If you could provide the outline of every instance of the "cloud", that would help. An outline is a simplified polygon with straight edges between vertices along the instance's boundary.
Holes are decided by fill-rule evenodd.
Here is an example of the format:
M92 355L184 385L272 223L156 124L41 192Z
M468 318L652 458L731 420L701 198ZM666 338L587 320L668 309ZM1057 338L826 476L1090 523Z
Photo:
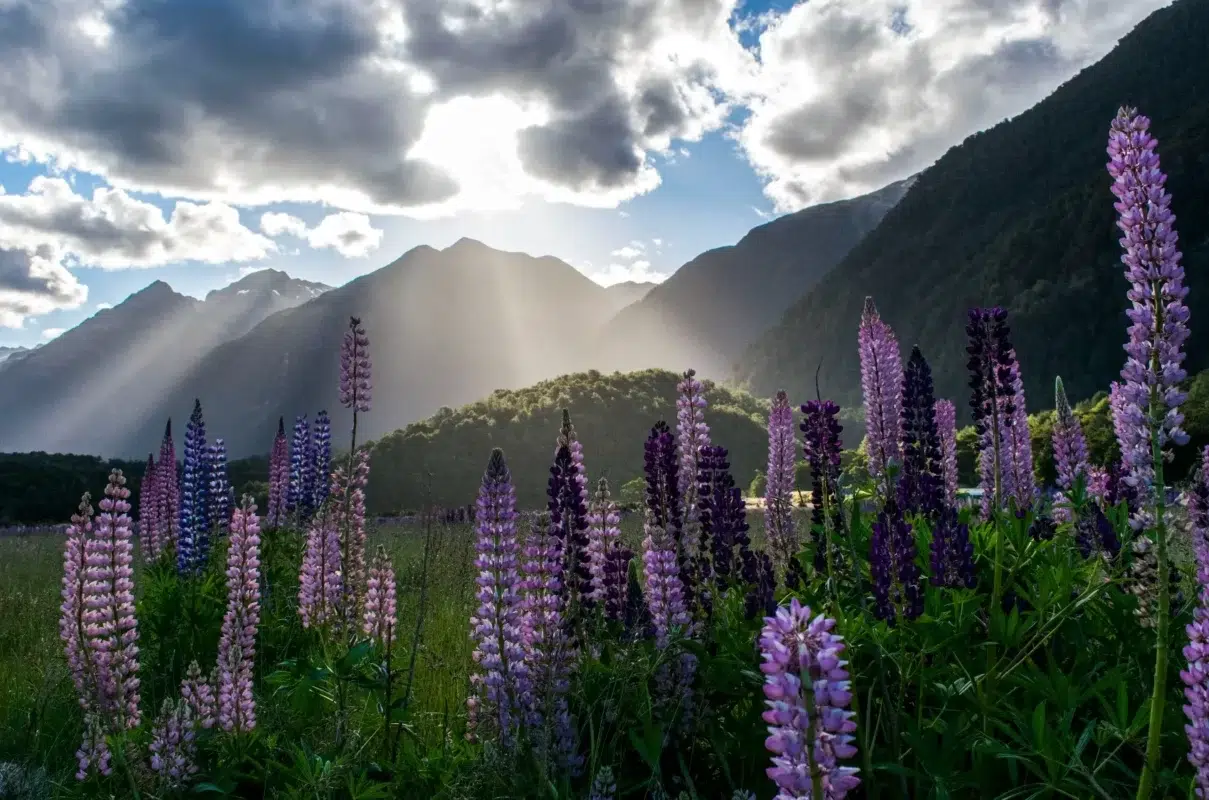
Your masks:
M42 331L42 338L46 340L52 340L63 334L68 329L64 328L47 328Z
M603 269L596 268L589 271L589 277L601 285L607 287L619 283L630 281L644 283L660 283L668 278L671 272L654 269L648 260L637 260L626 263L611 263Z
M340 212L326 216L313 228L308 228L304 221L289 214L270 212L261 216L260 230L270 236L289 235L306 241L312 247L317 249L326 248L334 249L346 258L364 257L379 247L383 236L383 230L374 227L367 215L350 212Z
M104 310L112 308L114 306L110 303L106 302L101 302L96 304L95 309L99 311L100 310Z
M86 301L88 290L62 265L59 254L52 246L44 246L29 250L7 247L0 243L0 327L21 328L27 317L38 316L55 310L77 308Z
M121 189L97 188L90 198L77 194L63 178L35 176L25 194L0 194L0 247L33 251L41 247L54 247L81 265L112 269L157 267L184 261L215 263L263 259L276 249L273 241L242 226L237 209L218 202L200 204L178 201L168 219L156 205L133 198Z
M766 19L759 40L761 67L756 89L746 102L752 113L736 136L749 160L767 182L766 193L780 211L869 191L925 168L961 139L1029 108L1084 66L1105 55L1136 23L1171 0L811 0Z
M611 256L625 260L631 260L639 258L645 251L645 245L640 241L635 240L624 246L616 250L612 251Z

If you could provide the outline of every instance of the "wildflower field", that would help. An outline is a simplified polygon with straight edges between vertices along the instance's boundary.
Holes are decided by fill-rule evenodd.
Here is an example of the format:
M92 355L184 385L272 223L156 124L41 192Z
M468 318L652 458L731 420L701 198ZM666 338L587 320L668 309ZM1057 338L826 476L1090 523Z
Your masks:
M357 418L372 411L369 335L353 318L342 343L340 402L354 412L345 450L325 413L279 426L270 457L268 506L233 496L222 438L208 440L200 399L185 429L179 462L171 426L134 499L120 470L77 504L67 534L0 538L0 797L563 798L1179 798L1209 795L1209 448L1186 485L1168 486L1163 464L1188 439L1181 429L1188 309L1175 227L1148 119L1124 108L1110 125L1108 170L1123 238L1128 326L1121 379L1110 387L1119 457L1095 464L1057 375L1052 441L1058 486L1039 486L1010 318L1003 308L971 308L967 320L968 398L936 398L925 353L905 349L869 299L853 336L861 357L868 469L840 472L844 432L834 402L775 395L768 418L768 465L763 503L750 507L734 483L725 442L711 442L709 396L691 369L678 384L678 419L653 422L645 443L633 442L646 474L643 508L623 514L605 478L592 479L592 442L579 440L569 408L551 438L548 505L519 510L506 452L486 453L473 507L425 510L403 524L375 527L364 512L371 451L357 443ZM956 427L959 407L968 408L978 435L980 507L958 503ZM792 492L797 463L808 463L813 484L806 504Z

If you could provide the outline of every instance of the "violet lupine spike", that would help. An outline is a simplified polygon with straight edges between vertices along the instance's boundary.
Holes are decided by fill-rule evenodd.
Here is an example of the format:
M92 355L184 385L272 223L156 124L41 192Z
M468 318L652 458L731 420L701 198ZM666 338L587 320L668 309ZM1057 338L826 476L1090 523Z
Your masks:
M583 446L571 421L569 410L564 408L562 412L562 422L555 449L556 457L559 448L566 446L570 449L572 463L574 467L576 478L575 482L581 503L586 507L589 501L589 496L587 486L587 476L584 461Z
M152 740L149 746L151 770L160 775L165 788L173 790L182 788L189 777L197 772L196 759L195 724L190 706L182 700L175 703L170 699L165 699L152 728Z
M278 430L273 443L270 458L269 491L269 503L267 511L267 521L270 526L277 527L285 524L287 513L287 500L290 473L289 448L285 433L283 417L279 417Z
M357 626L362 617L367 577L365 488L368 483L370 450L360 449L352 457L352 476L347 476L345 466L338 467L333 474L331 496L336 508L342 568L342 588L341 611L345 622L352 627Z
M141 484L138 502L139 508L139 516L138 529L142 553L145 562L154 563L159 557L162 551L160 539L160 528L158 516L160 503L159 494L159 486L156 475L156 466L153 454L149 454Z
M900 617L911 621L923 614L923 596L920 570L916 563L917 547L913 530L894 501L888 501L872 526L870 566L875 602L875 616L894 626Z
M900 460L903 367L898 342L892 329L880 317L871 297L866 296L858 333L858 339L868 445L870 475L880 482L891 463L897 464Z
M759 565L750 547L749 528L746 518L746 506L729 470L728 451L723 447L711 445L702 448L699 455L700 471L703 479L699 484L703 520L708 516L708 523L712 572L718 589L725 589L735 574L739 572L744 583L753 584L759 582Z
M912 350L904 376L902 392L902 471L899 484L899 500L905 511L924 514L935 519L944 507L944 471L940 437L935 411L935 402L931 369L917 345Z
M567 620L574 627L580 620L579 614L592 606L587 509L582 497L570 448L565 444L558 448L548 483L548 510L551 520L551 532L562 539L562 547L565 559L563 579L567 614L576 618Z
M790 562L797 554L799 547L792 506L796 464L796 441L794 427L793 411L785 391L778 391L773 399L769 416L768 433L769 443L765 498L765 526L766 534L776 567L782 571L787 570Z
M96 676L88 647L88 620L89 606L94 600L91 592L96 588L88 583L87 543L93 530L91 496L85 492L69 526L64 547L64 567L62 581L59 630L72 680L75 687L79 704L84 711L91 709L96 703Z
M309 490L308 477L311 466L311 441L310 428L306 414L296 416L293 430L290 451L290 469L287 499L287 506L290 512L306 519L312 495Z
M228 598L218 649L218 723L226 732L248 732L256 727L255 703L252 690L256 638L260 619L260 527L255 504L250 495L245 495L240 506L233 511L227 557L227 576Z
M378 545L369 573L363 619L362 630L370 640L386 648L394 641L397 624L397 586L395 572L389 556L384 546Z
M350 322L342 343L339 391L339 400L342 406L354 410L354 415L358 412L368 412L371 406L372 392L372 369L368 350L369 340L359 318L350 317Z
M230 523L233 506L230 495L231 487L228 477L226 444L222 438L216 438L208 450L209 491L208 498L210 506L209 517L212 528L221 533L226 531Z
M215 690L217 671L209 678L204 677L196 660L190 663L180 687L182 700L189 706L193 720L198 727L204 729L211 729L217 720L218 706Z
M318 509L327 498L330 492L332 465L331 438L331 424L329 415L325 410L321 410L314 420L312 432L312 464L310 469L312 490L311 509Z
M1057 377L1055 381L1055 401L1056 417L1052 432L1053 449L1058 486L1067 491L1072 490L1080 476L1084 478L1085 485L1089 484L1090 468L1088 461L1086 441L1080 423L1075 416L1067 398L1061 378Z
M1007 455L1004 451L1005 431L1015 421L1014 351L1011 345L1006 311L999 307L970 309L966 329L968 338L967 351L972 414L977 438L978 462L983 492L983 516L1001 505L1006 495L1004 488Z
M157 474L159 498L159 508L157 512L157 519L160 527L159 538L162 551L175 551L178 546L180 518L180 496L174 443L171 428L171 418L166 424L164 437L161 444Z
M343 596L341 537L336 521L336 513L326 506L310 522L299 578L298 609L304 628L320 627L338 618Z
M601 477L588 512L588 540L589 568L591 576L591 596L594 602L605 602L610 593L610 588L616 586L616 570L610 572L609 561L620 542L620 513L617 505L611 498L607 477Z
M841 552L833 537L842 533L843 523L838 490L842 449L841 435L843 428L838 422L839 406L829 400L809 401L802 406L803 420L799 427L803 434L803 451L810 468L811 478L812 527L816 529L815 542L814 567L820 573L827 574L829 558L833 570Z
M853 759L857 752L852 734L856 730L855 713L847 710L852 698L847 662L841 658L845 648L841 637L833 633L835 620L818 615L812 618L812 610L793 597L788 607L781 606L774 616L767 617L759 639L767 709L762 715L770 730L765 745L774 755L767 773L779 789L778 799L815 798L815 779L823 792L817 800L840 800L860 784L856 768L839 765L841 760Z
M522 601L519 577L519 545L516 528L517 517L515 491L503 451L497 447L492 453L482 480L476 504L476 555L478 607L470 619L471 637L475 644L473 659L476 665L471 677L471 696L468 700L468 710L475 736L484 728L508 749L515 743L520 732L527 695L527 666L522 638Z
M1014 351L1012 351L1011 384L1013 392L1011 407L1012 412L1010 424L1003 430L1004 446L1001 452L1004 456L1003 475L1005 479L1002 492L1004 499L1014 499L1017 510L1022 511L1031 507L1036 502L1038 491L1033 470L1031 439L1020 367Z
M1189 744L1188 760L1196 770L1194 781L1195 795L1202 798L1209 796L1209 446L1202 451L1202 465L1193 482L1188 504L1192 543L1197 562L1198 602L1194 612L1193 621L1185 627L1190 642L1182 650L1188 664L1180 673L1187 702L1182 709L1188 720L1185 729Z
M84 713L85 732L83 742L75 754L78 768L75 776L79 782L87 778L90 768L94 767L101 776L109 776L112 772L111 761L112 755L105 737L105 726L100 715L92 711Z
M684 555L695 555L700 539L699 535L698 506L696 495L699 453L701 448L710 445L710 433L704 414L707 403L704 384L696 378L696 370L688 369L677 386L677 454L679 461L677 488L682 501L683 520L681 525L682 535L677 541L677 553L682 562Z
M956 430L956 409L952 400L940 399L935 402L934 410L941 447L941 463L943 475L944 500L946 507L955 507L957 499L958 475Z
M1185 378L1183 346L1188 336L1189 311L1185 301L1187 293L1170 195L1165 189L1166 175L1161 171L1156 139L1149 132L1150 120L1132 108L1121 108L1112 124L1108 144L1108 166L1121 232L1122 259L1131 287L1127 295L1132 307L1126 312L1131 322L1117 410L1122 420L1117 435L1130 486L1138 490L1144 514L1134 519L1135 527L1145 527L1152 512L1155 477L1154 448L1166 454L1171 444L1184 444L1188 440L1180 407L1187 396L1178 387Z
M209 554L210 509L208 497L209 480L208 473L208 454L205 431L205 426L200 400L195 399L195 405L186 429L184 460L182 475L180 501L180 527L177 554L179 572L183 575L195 575L203 569Z
M630 605L629 567L634 555L633 550L617 542L606 553L604 568L605 594L603 600L606 619L617 622L624 622Z
M970 539L968 525L960 521L956 511L951 507L947 507L933 525L931 551L931 583L936 586L955 588L974 588L976 584L973 556L973 546Z
M93 708L116 730L136 728L140 722L138 663L138 633L134 601L133 556L126 480L121 470L111 471L94 525L96 533L85 543L86 559L86 610L84 615L86 640L96 679L97 698Z
M646 515L644 526L643 556L647 604L658 648L662 649L667 646L670 633L676 628L687 628L691 621L687 610L676 547L681 517L681 497L675 472L677 466L672 435L665 422L659 422L653 427L645 445L646 499Z

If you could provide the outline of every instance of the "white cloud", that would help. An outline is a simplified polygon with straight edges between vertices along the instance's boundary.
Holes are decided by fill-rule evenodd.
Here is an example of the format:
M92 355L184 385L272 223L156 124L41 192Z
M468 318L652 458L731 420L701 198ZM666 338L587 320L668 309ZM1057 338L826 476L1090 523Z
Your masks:
M632 260L641 257L645 251L645 245L640 241L631 241L630 243L616 250L612 251L611 255L617 258L625 260Z
M33 249L9 248L0 243L0 327L21 328L26 318L39 316L55 310L77 308L87 300L88 290L76 277L63 266L59 251L51 245L43 246Z
M42 331L42 339L51 340L56 338L65 332L68 329L62 328L47 328Z
M347 258L363 257L380 247L384 231L373 226L369 217L363 214L348 212L339 212L325 216L315 228L308 228L304 221L289 214L270 212L261 216L260 230L270 236L288 235L304 240L315 249L330 248Z
M104 310L109 309L113 307L111 303L105 302L101 302L96 304L95 309L99 311L100 310Z
M643 260L638 260L625 263L611 263L602 269L593 269L587 274L596 282L606 287L619 283L630 281L644 283L660 283L668 278L671 272L654 269L649 261Z
M41 247L53 247L80 265L112 269L157 267L184 261L219 263L266 258L276 248L272 241L242 226L237 209L215 201L203 205L178 201L167 220L158 206L134 198L120 189L97 188L90 198L77 194L63 178L35 176L25 194L0 194L0 248L34 251Z

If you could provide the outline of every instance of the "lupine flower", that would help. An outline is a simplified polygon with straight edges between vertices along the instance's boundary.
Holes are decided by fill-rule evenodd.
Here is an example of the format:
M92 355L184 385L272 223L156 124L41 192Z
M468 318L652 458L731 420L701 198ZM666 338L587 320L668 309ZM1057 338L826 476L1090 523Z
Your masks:
M90 767L94 767L101 776L108 776L112 773L111 760L112 755L105 737L105 727L99 714L91 711L85 713L84 721L85 733L82 743L76 754L78 769L76 775L77 780L82 781L87 778Z
M285 434L283 417L279 417L279 424L270 455L269 500L267 519L268 524L275 527L284 525L287 514L287 498L289 487L290 464L288 444Z
M397 623L397 593L396 578L393 566L384 546L378 545L369 573L362 629L371 640L389 648Z
M879 514L872 527L870 565L875 603L875 615L893 626L900 616L909 620L918 618L923 613L923 595L920 584L921 574L915 562L917 551L914 534L911 526L904 518L896 502L889 501Z
M574 468L575 484L580 503L586 508L589 500L587 486L587 475L584 463L583 446L572 423L568 409L563 408L562 413L562 422L559 435L556 440L555 457L562 446L568 447L571 455L571 462Z
M702 480L698 483L702 506L708 510L708 528L713 575L719 588L724 590L738 566L744 570L743 578L746 583L755 583L759 581L758 565L751 550L745 503L729 471L728 451L723 447L712 445L701 449L699 456ZM703 521L707 518L703 512Z
M814 566L820 573L827 573L829 564L833 569L841 553L833 537L842 533L843 518L840 508L838 489L842 444L840 436L843 430L838 421L839 406L829 400L808 401L801 408L804 418L800 428L804 435L804 454L810 467L811 481L812 526L816 528Z
M591 503L587 519L588 523L588 540L589 568L591 576L591 597L596 602L604 602L609 593L610 580L614 581L619 577L615 571L609 572L607 564L613 551L620 546L620 515L617 505L611 499L607 477L601 477ZM621 588L624 594L624 583Z
M931 370L919 347L915 346L911 352L902 385L902 472L899 485L899 500L905 511L920 513L936 517L944 506L944 471L939 432L935 414L935 403Z
M754 619L759 614L770 615L775 613L777 606L775 599L776 582L774 566L769 556L765 551L752 555L752 562L755 568L755 580L751 582L745 597L745 616L749 619Z
M290 472L287 502L290 511L304 518L309 517L310 504L313 498L313 482L310 478L312 463L312 451L310 427L307 420L307 415L297 415L294 425L290 453Z
M313 461L310 470L312 492L311 509L318 509L329 496L331 473L331 421L326 411L320 411L316 416L313 426L311 439Z
M195 399L194 408L186 429L184 463L180 504L180 529L177 555L179 572L186 575L199 573L205 564L209 554L210 507L208 499L209 479L205 427L200 400Z
M866 297L858 333L858 342L866 419L870 475L879 480L883 477L891 463L899 463L900 455L903 370L898 342L893 331L880 317L871 297Z
M689 555L694 555L700 543L697 500L696 496L699 453L701 448L710 445L710 433L704 415L707 402L704 392L704 384L696 378L696 370L688 369L677 386L677 453L679 461L679 469L677 475L677 490L682 501L683 520L677 535L677 554L683 563L683 551Z
M1189 311L1184 301L1187 291L1170 201L1156 148L1157 142L1149 132L1150 120L1132 108L1121 108L1112 124L1108 145L1108 172L1112 176L1124 252L1122 259L1131 288L1127 294L1132 306L1127 313L1131 321L1117 411L1120 416L1118 439L1129 483L1144 498L1143 511L1150 513L1155 476L1152 443L1164 452L1171 443L1184 444L1189 438L1182 428L1183 416L1179 409L1187 396L1178 386L1185 378L1183 345L1188 335ZM1144 527L1146 517L1137 517L1134 525Z
M159 507L157 513L157 520L160 527L158 539L163 551L177 548L180 528L180 496L175 451L171 428L171 418L166 424L164 437L161 446L157 469Z
M259 561L260 531L255 502L246 494L240 507L234 510L231 523L227 563L228 604L222 627L218 656L218 721L223 730L229 732L246 732L255 728L256 719L252 685L256 637L260 619Z
M973 557L974 552L967 525L959 520L957 513L952 507L946 507L933 526L931 549L931 583L936 586L974 588L976 584Z
M182 701L190 707L192 721L201 729L211 729L217 720L218 706L214 688L217 681L217 670L208 678L204 677L196 660L190 663L180 687Z
M232 512L231 487L228 479L226 446L223 438L216 438L208 450L209 495L208 500L210 505L209 518L212 526L221 533L229 527Z
M1094 555L1101 555L1111 560L1119 554L1121 547L1120 541L1112 524L1099 507L1095 506L1090 514L1077 518L1075 526L1075 544L1084 558L1090 558Z
M1001 430L1004 441L1000 451L1004 459L1002 475L1003 479L1002 495L1014 499L1018 512L1030 508L1036 500L1038 492L1033 471L1030 434L1020 367L1014 351L1011 352L1011 386L1013 391L1012 412L1009 424Z
M1096 465L1089 464L1087 467L1087 492L1088 496L1102 503L1111 491L1109 486L1111 478L1109 471Z
M1012 349L1006 311L997 307L989 309L975 308L969 311L967 326L969 385L971 389L971 407L977 439L978 461L983 493L983 511L986 515L993 509L999 507L1004 497L1005 466L1007 455L1004 451L1005 428L1011 426L1015 419L1014 353Z
M299 576L299 589L298 608L304 629L321 626L337 618L343 599L343 581L341 539L334 510L325 506L310 522L305 550Z
M139 503L139 522L138 527L141 547L145 561L151 563L157 560L162 551L158 514L160 505L159 486L156 474L156 466L153 454L149 454L140 488Z
M769 447L765 497L765 531L777 566L784 572L799 550L792 505L796 463L796 443L793 421L793 411L789 404L786 392L780 390L773 399L768 424Z
M1193 619L1185 628L1190 642L1182 649L1189 666L1179 673L1185 686L1184 692L1187 702L1183 709L1188 721L1185 729L1189 744L1188 760L1196 769L1194 784L1197 798L1209 797L1209 446L1202 453L1202 466L1194 481L1188 502L1192 542L1197 564L1198 600Z
M589 800L616 800L617 794L617 786L613 771L610 766L604 766L597 771L591 786Z
M672 435L665 423L660 422L653 427L645 445L646 499L645 537L643 543L647 603L658 647L666 647L670 631L677 626L687 627L690 622L685 601L676 549L681 517L681 503Z
M949 507L955 507L957 499L958 479L956 430L956 410L953 402L946 399L938 399L933 406L941 448L941 461L944 491L944 504Z
M338 467L333 475L331 496L338 511L337 529L340 537L340 550L343 575L341 608L346 622L354 627L362 616L367 581L365 487L368 482L370 450L357 450L352 459L353 469L351 477L347 476L345 466Z
M88 584L87 543L93 528L92 521L93 510L90 495L86 492L82 497L76 513L72 515L64 547L64 567L61 596L60 637L63 641L66 658L81 709L88 711L96 701L96 676L88 648L88 605L96 600L89 593L97 588Z
M811 798L818 800L840 800L859 785L856 768L840 766L838 761L856 756L853 733L856 729L855 714L847 709L852 697L842 638L832 632L836 621L819 615L811 619L811 609L793 598L788 607L781 606L774 616L767 617L759 639L768 709L762 714L770 733L765 745L774 755L767 773L779 789L778 799ZM816 798L815 781L822 793ZM804 691L808 681L813 691Z
M180 789L190 777L197 772L194 722L190 706L184 701L175 702L165 698L152 730L152 740L149 746L151 769L162 777L165 787L169 789Z
M371 406L372 392L372 374L371 363L368 351L369 340L359 318L350 317L350 322L342 344L339 398L341 405L354 411L354 427L357 412L368 412Z
M1080 476L1087 480L1089 472L1086 441L1080 423L1074 415L1064 390L1062 379L1058 376L1055 380L1055 401L1056 417L1052 434L1054 456L1058 485L1065 490L1071 490Z
M548 509L551 521L551 533L562 540L561 548L565 558L563 579L567 610L570 615L578 615L582 608L591 607L591 580L587 509L582 497L576 469L569 446L563 445L558 448L548 483ZM568 620L574 626L579 620Z
M635 553L629 548L616 541L606 552L604 567L604 595L603 600L606 618L615 621L625 621L630 604L629 565Z
M471 636L476 646L473 657L477 666L471 677L471 696L467 701L472 732L483 720L506 748L515 742L523 717L523 704L527 702L527 667L522 636L522 598L519 592L515 492L502 449L495 448L492 453L479 490L476 512L476 561L479 606L470 619Z

